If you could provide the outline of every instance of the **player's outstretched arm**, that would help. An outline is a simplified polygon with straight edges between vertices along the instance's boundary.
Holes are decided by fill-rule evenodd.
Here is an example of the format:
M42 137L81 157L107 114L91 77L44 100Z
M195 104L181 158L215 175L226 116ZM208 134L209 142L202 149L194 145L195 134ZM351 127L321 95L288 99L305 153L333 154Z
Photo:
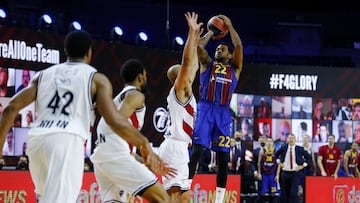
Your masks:
M197 72L198 68L197 46L197 42L202 31L201 27L203 23L197 23L198 18L198 14L193 12L191 13L187 12L185 15L189 29L187 39L184 47L181 67L174 83L174 87L178 98L181 102L185 102L189 98L192 93L192 89L191 87Z
M199 61L201 66L200 69L201 72L204 72L207 68L211 61L211 58L208 53L206 49L205 48L211 38L214 34L212 31L208 31L205 35L198 40L197 52Z
M233 63L236 67L236 72L238 77L239 77L242 70L243 62L243 49L242 42L238 33L233 26L231 20L227 16L223 15L219 15L224 21L225 24L228 28L232 42L234 47L233 56Z

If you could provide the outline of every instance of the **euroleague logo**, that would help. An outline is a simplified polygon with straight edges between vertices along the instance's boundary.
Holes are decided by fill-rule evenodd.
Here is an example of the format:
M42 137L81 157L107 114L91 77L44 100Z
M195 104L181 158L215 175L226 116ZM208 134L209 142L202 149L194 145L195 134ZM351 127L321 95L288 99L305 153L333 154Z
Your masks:
M340 187L337 191L336 189L335 196L335 202L338 203L345 203L346 194L345 189L341 188Z
M156 109L153 115L153 124L155 128L158 132L164 132L166 130L167 126L167 124L169 117L168 111L164 108L162 107L160 107Z
M355 185L352 186L350 190L350 186L345 184L346 185L335 185L333 188L333 198L334 196L333 202L336 203L360 203L360 190L356 190Z

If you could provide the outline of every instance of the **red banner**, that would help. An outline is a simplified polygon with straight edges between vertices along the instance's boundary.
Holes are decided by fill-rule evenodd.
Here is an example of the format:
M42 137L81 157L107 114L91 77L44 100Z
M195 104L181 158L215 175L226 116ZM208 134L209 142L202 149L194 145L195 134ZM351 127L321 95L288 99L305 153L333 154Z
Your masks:
M0 171L0 203L21 203L30 202L34 203L36 199L36 198L34 190L34 186L29 172L25 171Z
M28 171L0 171L0 203L34 203L36 199L34 188L30 174ZM208 175L203 174L199 175L195 175L192 186L192 203L211 203L215 201L216 175ZM83 180L83 185L77 203L101 203L98 185L92 172L85 172ZM225 199L224 203L235 203L240 202L240 175L228 175L227 190L225 194ZM139 197L131 197L128 203L146 203L147 201Z
M198 174L194 177L191 189L192 193L192 203L211 203L215 202L216 175L214 174L208 175L204 175ZM225 195L224 202L225 203L233 203L240 202L240 176L238 175L228 175L228 179L226 188L227 188Z
M348 203L360 203L360 182L359 178L347 178L341 177L336 179L328 177L306 177L306 203Z

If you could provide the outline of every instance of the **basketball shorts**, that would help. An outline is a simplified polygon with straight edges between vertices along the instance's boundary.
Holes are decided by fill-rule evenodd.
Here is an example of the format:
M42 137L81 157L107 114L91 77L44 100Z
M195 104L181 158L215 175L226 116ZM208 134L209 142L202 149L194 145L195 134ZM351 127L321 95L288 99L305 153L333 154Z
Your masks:
M203 102L201 103L198 103L197 115L192 139L193 143L202 145L205 147L210 148L214 151L230 152L230 135L231 121L231 117L228 106L224 106Z
M275 181L275 173L271 174L262 174L262 187L261 194L273 194L278 193L278 189L277 184Z
M27 153L29 158L29 167L31 176L35 186L35 192L40 196L39 201L41 203L47 203L51 202L53 203L76 202L76 201L81 189L84 169L84 145L85 141L79 136L74 135L72 134L59 133L55 134L38 136L34 135L29 136Z
M143 164L139 162L129 153L124 156L116 160L97 163L94 163L94 170L96 179L99 185L100 191L100 195L103 202L107 201L114 200L121 202L127 192L135 197L137 195L145 189L155 184L158 180L156 176Z
M188 143L184 141L181 141L170 138L166 138L161 144L159 148L159 155L163 161L173 168L177 169L177 175L174 177L170 177L168 178L164 176L162 178L163 187L167 190L173 187L179 187L182 191L186 191L190 190L190 186L188 178L189 172L188 164L189 162L189 158Z

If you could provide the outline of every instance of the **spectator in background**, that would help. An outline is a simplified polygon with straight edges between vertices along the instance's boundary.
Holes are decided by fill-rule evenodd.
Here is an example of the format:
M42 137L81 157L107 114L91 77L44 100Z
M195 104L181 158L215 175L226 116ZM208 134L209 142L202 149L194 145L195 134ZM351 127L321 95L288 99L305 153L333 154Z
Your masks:
M319 149L317 161L319 169L319 172L321 176L328 176L336 178L338 177L338 173L340 166L342 155L341 149L335 145L335 136L331 134L328 138L328 144L326 145L321 146Z
M331 105L331 111L328 112L326 116L326 119L329 120L336 120L336 117L338 113L338 105L336 101L333 101Z
M329 132L328 125L327 127L326 123L320 123L320 124L317 130L317 134L315 136L313 140L315 142L327 142L328 140Z
M241 122L241 129L242 137L244 141L249 141L253 140L253 137L250 131L251 125L249 119L245 118L243 118Z
M346 99L342 98L339 102L340 106L336 119L337 120L351 120L351 106L349 109Z
M353 106L353 120L358 121L360 121L360 102L356 102Z
M13 125L13 127L21 127L22 125L22 114L20 113L18 113L15 118Z
M274 143L275 143L275 148L276 150L280 148L282 144L285 144L289 135L290 135L291 131L291 126L289 121L287 120L283 120L280 125L279 128L278 134L276 136L277 139L276 139Z
M3 97L9 97L13 96L14 92L15 92L15 88L12 86L13 87L8 87L8 85L9 73L8 68L0 67L0 96Z
M267 137L265 138L269 138L271 137L270 132L270 124L267 122L263 122L262 127L262 136Z
M16 93L23 89L23 88L27 87L30 81L30 71L25 69L23 69L22 72L22 82L20 86L16 89Z
M323 101L321 100L317 100L315 103L315 104L313 112L313 117L312 115L313 120L324 120L324 116L325 117L322 111L323 107Z
M351 142L351 138L346 135L346 125L344 121L339 121L338 126L338 138L337 142L340 143L346 143Z
M242 106L243 111L240 111L239 114L240 116L245 117L252 117L253 113L253 108L252 99L249 95L245 95L243 102L239 105ZM239 110L241 109L240 107Z
M360 121L356 121L358 122L354 122L354 142L360 143Z
M287 138L291 132L291 126L289 122L285 120L281 123L279 131L280 133L280 141L286 142Z
M308 126L306 122L302 121L302 123L301 121L298 128L298 134L296 136L296 140L297 142L301 142L303 141L303 137L307 134L308 128Z
M261 98L260 105L257 110L258 110L257 114L258 118L266 118L271 117L271 110L268 104L268 102L266 102L264 98Z
M30 125L33 121L33 115L31 110L29 110L26 115L27 128L28 127L30 127Z
M28 157L26 155L23 155L19 156L19 157L16 168L18 170L27 170L25 171L29 170L29 164Z
M288 116L285 112L285 106L282 106L281 109L281 111L276 113L274 116L274 117L279 118L287 118Z
M307 118L307 114L306 113L303 109L303 105L300 105L299 115L299 119L306 119Z
M13 130L14 129L10 128L6 136L6 141L4 145L3 151L3 155L13 156L14 154L14 147L15 149L14 142L14 137Z

